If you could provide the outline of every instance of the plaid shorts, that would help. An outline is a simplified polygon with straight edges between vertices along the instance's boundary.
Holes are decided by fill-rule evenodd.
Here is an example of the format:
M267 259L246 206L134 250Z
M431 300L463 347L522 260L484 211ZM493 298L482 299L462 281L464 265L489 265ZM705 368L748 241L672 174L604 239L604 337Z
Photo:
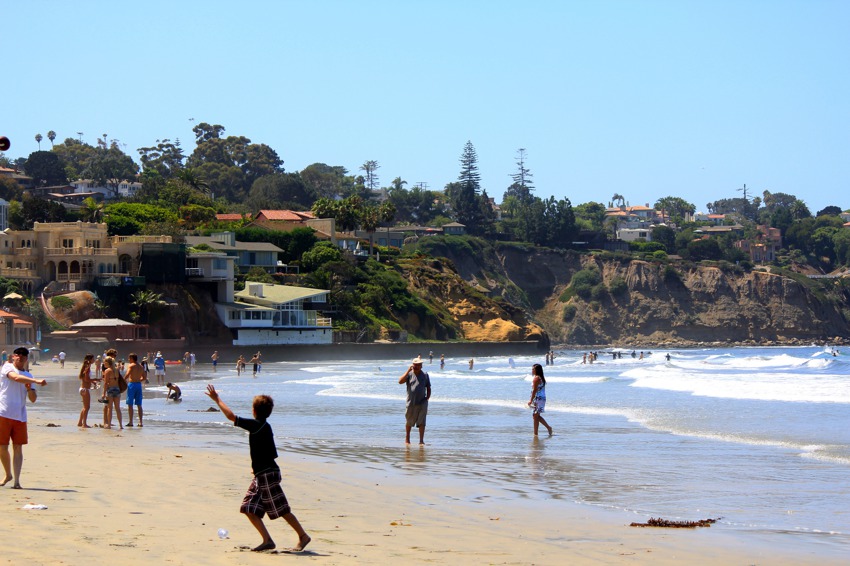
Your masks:
M281 475L280 470L271 470L256 475L252 481L240 507L240 511L244 514L250 513L262 518L267 512L270 519L275 519L291 512L291 508L281 487Z

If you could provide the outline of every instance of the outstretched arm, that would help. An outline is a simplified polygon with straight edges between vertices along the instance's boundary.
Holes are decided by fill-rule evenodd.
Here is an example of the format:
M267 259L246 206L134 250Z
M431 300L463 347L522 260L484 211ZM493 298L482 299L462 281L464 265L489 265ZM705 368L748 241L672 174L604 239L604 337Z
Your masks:
M225 417L232 422L235 422L236 416L233 412L221 399L214 386L210 384L207 387L206 395L208 395L218 406L222 412Z

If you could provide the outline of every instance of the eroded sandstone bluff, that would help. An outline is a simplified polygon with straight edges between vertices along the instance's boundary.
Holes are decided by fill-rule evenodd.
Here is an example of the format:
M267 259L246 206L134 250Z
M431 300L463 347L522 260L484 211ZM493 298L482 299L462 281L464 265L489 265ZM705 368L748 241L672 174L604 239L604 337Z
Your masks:
M748 271L680 262L655 262L621 259L601 259L594 255L544 250L518 246L500 246L487 261L486 254L450 258L463 278L489 294L502 296L524 309L532 320L540 324L554 343L580 345L609 345L674 344L683 345L728 343L745 344L808 343L817 342L846 343L850 333L850 284L846 279L811 280L758 270ZM602 284L593 297L584 298L569 292L573 276L580 270L598 270Z

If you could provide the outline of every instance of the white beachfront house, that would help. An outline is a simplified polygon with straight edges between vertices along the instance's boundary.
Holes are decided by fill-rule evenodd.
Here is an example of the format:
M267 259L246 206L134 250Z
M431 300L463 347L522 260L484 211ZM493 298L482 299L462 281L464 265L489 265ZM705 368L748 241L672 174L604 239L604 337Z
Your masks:
M219 317L234 334L233 345L241 346L252 345L305 344L331 344L333 338L332 319L321 315L311 306L326 304L329 291L320 289L268 284L248 281L243 290L234 294L234 302L221 302L216 304Z

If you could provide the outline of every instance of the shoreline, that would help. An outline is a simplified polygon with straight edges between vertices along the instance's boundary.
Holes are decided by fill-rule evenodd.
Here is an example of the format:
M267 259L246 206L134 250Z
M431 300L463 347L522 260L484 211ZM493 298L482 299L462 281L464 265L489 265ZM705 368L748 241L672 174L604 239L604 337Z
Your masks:
M379 464L368 458L358 462L291 451L278 440L284 488L296 514L313 539L305 554L326 564L355 564L402 559L406 563L438 562L449 564L670 564L843 564L836 548L805 533L740 530L719 525L698 529L633 528L630 522L645 522L649 517L531 493L519 497L514 490L445 473L434 474L428 448L397 446L395 462ZM155 425L142 429L82 430L39 409L38 403L29 406L30 444L26 447L22 481L25 489L4 491L1 523L10 531L24 521L42 535L37 545L23 544L7 549L7 561L78 564L116 559L133 563L154 561L178 564L260 564L269 561L261 555L237 550L236 545L258 545L258 535L237 509L251 476L246 436L228 426L204 435L201 445L193 432ZM34 375L48 379L48 387L72 381L80 364L70 363L65 367L36 365ZM294 544L293 535L283 521L266 522L280 548ZM46 505L47 510L22 510L26 503ZM231 539L218 540L217 529L227 528Z
M438 562L450 564L488 563L521 564L685 564L761 563L787 565L816 561L825 566L843 561L809 544L798 546L794 536L730 531L722 528L682 529L633 528L628 523L644 518L557 499L517 499L474 481L442 476L422 478L415 464L427 455L428 448L398 446L399 458L409 463L405 469L353 463L280 451L284 488L295 513L313 539L305 554L327 564L358 564L402 559L405 563ZM217 450L186 447L178 434L163 433L147 434L147 430L74 430L70 427L51 428L45 418L30 416L30 444L26 448L21 490L4 491L3 523L9 530L24 520L34 532L49 533L36 544L9 545L6 560L18 562L83 564L91 561L166 562L177 564L258 564L267 561L261 554L239 551L236 546L258 544L258 535L237 509L251 476L247 439L229 428L221 434L242 443ZM280 549L295 543L293 534L283 521L265 521ZM21 510L25 504L46 505L44 510ZM229 539L220 540L216 533L221 527L229 531ZM410 490L412 480L420 487ZM132 497L119 496L130 490Z

